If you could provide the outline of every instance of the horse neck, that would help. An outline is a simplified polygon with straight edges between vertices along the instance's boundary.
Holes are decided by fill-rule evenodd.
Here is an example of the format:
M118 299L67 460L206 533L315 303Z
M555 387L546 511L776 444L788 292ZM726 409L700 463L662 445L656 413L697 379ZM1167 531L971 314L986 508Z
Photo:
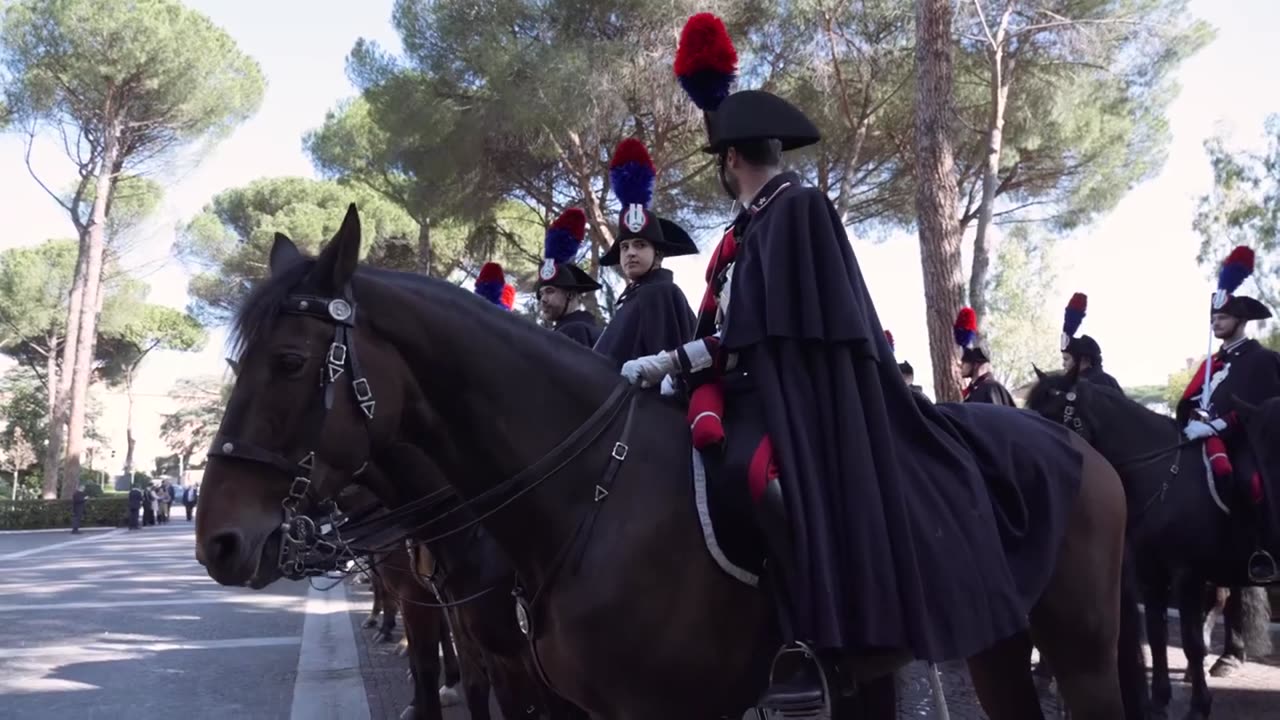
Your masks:
M449 295L446 289L427 286L420 294L369 289L360 299L370 307L372 317L412 317L412 322L378 324L378 335L393 345L408 366L420 402L406 401L400 431L403 440L417 446L437 464L446 479L465 498L475 498L534 465L582 425L602 406L619 380L604 363L569 343L520 324L524 321L495 313L479 303ZM483 519L483 524L521 572L534 575L569 540L578 519L585 480L569 466L505 508ZM405 313L410 305L418 311Z
M1162 483L1167 478L1169 465L1160 457L1149 456L1163 449L1170 449L1170 460L1174 457L1172 448L1181 441L1182 437L1175 420L1126 399L1109 397L1101 392L1091 392L1083 399L1088 403L1084 418L1092 432L1091 444L1109 461L1114 464L1130 492L1141 494L1148 483ZM1134 459L1144 459L1138 463L1127 462Z

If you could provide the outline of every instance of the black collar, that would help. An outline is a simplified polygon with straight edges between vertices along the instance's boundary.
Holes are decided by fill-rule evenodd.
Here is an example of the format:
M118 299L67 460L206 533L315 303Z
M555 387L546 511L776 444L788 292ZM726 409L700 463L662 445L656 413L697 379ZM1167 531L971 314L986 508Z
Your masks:
M555 326L560 327L567 324L576 323L582 323L595 324L595 319L593 315L584 309L579 309L564 314L556 321Z

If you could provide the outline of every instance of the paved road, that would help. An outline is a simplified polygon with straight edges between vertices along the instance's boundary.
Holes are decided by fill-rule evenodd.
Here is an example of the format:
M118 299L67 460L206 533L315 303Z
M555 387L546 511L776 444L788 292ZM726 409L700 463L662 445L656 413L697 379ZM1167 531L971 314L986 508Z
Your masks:
M67 532L0 534L0 718L82 720L181 716L186 720L244 718L268 720L319 717L305 698L295 699L295 687L337 708L351 698L343 696L341 642L335 652L333 638L317 637L329 616L346 617L346 602L332 595L309 600L309 587L302 583L279 583L264 591L223 588L212 582L193 558L193 526L180 518L171 524L135 531L89 531L73 539ZM346 659L357 666L349 673L360 687L353 636L346 636ZM339 679L320 692L310 692L320 672ZM355 714L327 714L332 717L368 718L362 691Z

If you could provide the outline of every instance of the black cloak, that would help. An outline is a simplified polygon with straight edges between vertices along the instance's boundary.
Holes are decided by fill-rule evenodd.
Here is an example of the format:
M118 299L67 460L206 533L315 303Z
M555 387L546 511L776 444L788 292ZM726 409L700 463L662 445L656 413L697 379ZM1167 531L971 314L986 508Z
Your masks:
M1078 374L1078 378L1102 386L1111 388L1123 394L1123 389L1116 379L1101 369L1096 367L1091 367Z
M950 406L945 411L911 392L902 378L836 210L819 190L802 187L798 176L786 172L768 183L757 197L774 199L756 210L740 239L722 340L757 383L777 460L795 546L794 575L787 583L795 606L796 636L826 649L908 648L917 658L931 660L967 657L1023 629L1055 561L1065 517L1078 486L1081 460L1062 427L1019 410Z
M595 351L611 359L619 370L626 361L674 349L691 340L697 321L684 294L674 282L672 271L656 268L632 284L618 297L613 318L594 345Z
M985 374L969 385L969 391L963 401L967 403L982 403L1012 407L1016 407L1013 397L1009 391L989 374Z
M601 330L594 316L585 310L576 310L565 314L554 323L553 330L568 337L578 343L588 348L593 348L601 335Z

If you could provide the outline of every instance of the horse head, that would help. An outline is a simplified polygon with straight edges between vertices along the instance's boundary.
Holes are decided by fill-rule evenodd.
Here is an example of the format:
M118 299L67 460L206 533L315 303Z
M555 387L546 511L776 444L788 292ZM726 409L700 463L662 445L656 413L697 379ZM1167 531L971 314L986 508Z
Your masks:
M239 354L231 363L236 380L210 453L196 526L196 556L214 579L223 584L263 587L281 576L282 550L316 536L316 519L336 511L333 500L370 459L375 447L389 440L399 425L399 416L407 399L404 362L372 333L362 333L358 359L351 340L371 322L358 311L351 289L361 244L359 216L353 204L336 234L316 259L305 257L288 237L277 233L270 255L268 278L255 289L237 315L234 335ZM376 398L368 380L377 377Z

